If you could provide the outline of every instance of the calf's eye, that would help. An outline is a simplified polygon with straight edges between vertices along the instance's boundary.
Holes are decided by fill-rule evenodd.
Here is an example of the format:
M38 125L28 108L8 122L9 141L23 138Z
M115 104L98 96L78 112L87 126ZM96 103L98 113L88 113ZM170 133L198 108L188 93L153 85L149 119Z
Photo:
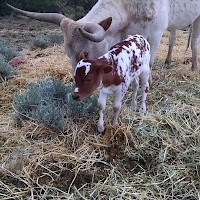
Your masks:
M90 78L88 78L84 81L88 83L91 82L92 79Z

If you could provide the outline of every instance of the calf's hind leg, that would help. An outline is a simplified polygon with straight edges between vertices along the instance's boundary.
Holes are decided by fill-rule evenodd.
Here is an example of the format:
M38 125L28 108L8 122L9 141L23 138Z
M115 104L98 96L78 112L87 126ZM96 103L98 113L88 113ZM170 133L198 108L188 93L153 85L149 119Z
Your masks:
M144 72L140 75L141 81L142 98L142 100L140 110L141 113L146 113L146 103L147 93L149 89L149 77L150 71L146 71Z
M131 103L133 111L137 111L137 93L139 86L139 77L138 77L134 79L133 82L133 89L132 102Z

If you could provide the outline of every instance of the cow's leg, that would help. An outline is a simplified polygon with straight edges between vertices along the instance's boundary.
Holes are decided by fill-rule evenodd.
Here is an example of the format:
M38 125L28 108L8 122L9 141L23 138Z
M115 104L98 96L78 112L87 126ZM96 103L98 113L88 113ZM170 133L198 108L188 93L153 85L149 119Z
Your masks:
M171 64L172 56L173 49L176 43L176 30L170 30L169 45L167 57L166 56L165 64L169 64L167 65Z
M157 51L158 48L161 41L164 30L162 31L158 31L152 32L150 37L148 39L151 49L150 67L152 68L152 67L154 63L155 58ZM152 84L152 76L150 71L149 82L151 86Z
M149 81L148 83L150 71L148 70L143 72L142 72L141 76L140 74L141 82L140 80L141 84L142 96L142 100L140 110L141 113L146 113L146 101L147 93L149 89Z
M198 60L197 62L198 57L197 53L198 41L200 34L200 17L198 17L193 24L192 37L191 41L192 57L192 66L191 70L193 71L198 70Z
M113 122L112 120L113 125L117 126L118 124L118 116L121 109L122 103L122 101L124 94L127 92L125 91L122 92L121 86L116 92L115 90L115 94L113 102L113 111L114 109Z
M137 111L137 94L139 86L139 77L138 77L134 79L133 82L133 90L132 101L131 105L132 103L132 109L135 111Z
M157 32L152 32L151 35L148 40L151 48L151 53L150 64L151 69L152 67L153 66L157 51L158 48L161 41L162 37L164 31L155 31Z
M98 130L99 132L103 132L105 128L104 125L104 113L106 105L107 94L103 93L105 92L100 91L98 102L99 110L99 117L98 126Z

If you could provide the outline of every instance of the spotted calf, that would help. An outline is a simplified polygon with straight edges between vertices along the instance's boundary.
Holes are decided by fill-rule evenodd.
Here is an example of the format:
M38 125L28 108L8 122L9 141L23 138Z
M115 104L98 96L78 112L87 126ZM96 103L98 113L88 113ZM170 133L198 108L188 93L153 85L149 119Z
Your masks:
M146 103L145 103L149 86L150 66L149 68L150 58L150 47L148 42L143 36L139 35L130 36L123 41L115 45L105 54L97 59L93 60L89 60L84 57L84 54L80 54L80 60L76 67L75 73L74 75L76 87L73 94L73 99L80 101L91 95L97 88L100 90L99 99L98 98L99 108L99 112L98 131L103 133L104 129L104 122L103 115L106 105L107 94L113 94L114 96L113 106L114 112L113 124L116 125L118 116L121 108L123 98L126 93L131 82L133 82L133 86L132 105L134 111L138 110L137 109L137 91L139 87L139 81L140 81L142 92L142 101L140 111L145 114L146 110Z

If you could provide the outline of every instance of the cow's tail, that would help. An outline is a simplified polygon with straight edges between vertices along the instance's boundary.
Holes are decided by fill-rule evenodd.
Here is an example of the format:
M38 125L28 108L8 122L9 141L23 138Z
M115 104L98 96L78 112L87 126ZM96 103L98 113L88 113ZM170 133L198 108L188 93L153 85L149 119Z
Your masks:
M187 51L191 43L191 38L193 30L193 25L191 24L190 26L188 39L187 44L186 51Z

